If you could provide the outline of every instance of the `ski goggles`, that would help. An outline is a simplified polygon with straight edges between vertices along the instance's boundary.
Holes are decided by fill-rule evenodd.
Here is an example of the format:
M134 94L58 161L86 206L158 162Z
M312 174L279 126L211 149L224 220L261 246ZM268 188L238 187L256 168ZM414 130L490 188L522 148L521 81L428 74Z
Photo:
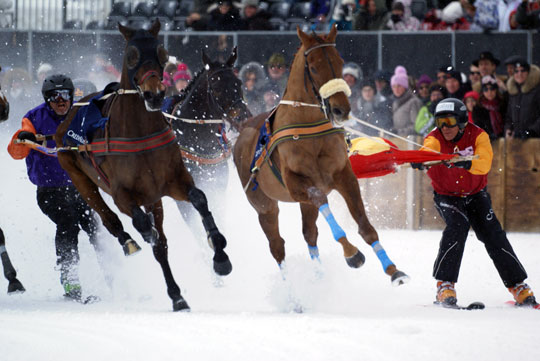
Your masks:
M454 127L458 125L458 121L456 117L451 116L447 116L445 117L439 117L435 119L435 121L436 127L440 129L445 126L450 128Z
M61 99L65 101L70 101L71 99L71 95L69 90L54 90L48 98L47 101L50 102L57 102L61 100Z

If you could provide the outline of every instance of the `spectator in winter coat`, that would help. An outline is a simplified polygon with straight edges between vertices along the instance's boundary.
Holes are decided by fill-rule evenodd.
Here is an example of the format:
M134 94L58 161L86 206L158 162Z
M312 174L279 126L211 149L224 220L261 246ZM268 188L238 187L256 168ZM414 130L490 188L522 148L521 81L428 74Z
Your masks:
M373 31L381 30L383 28L385 15L387 11L386 5L384 1L380 0L367 0L363 5L361 4L357 13L356 13L353 25L354 30Z
M74 93L74 87L71 79L63 75L52 75L44 80L42 91L45 102L29 111L22 120L22 127L14 135L8 147L9 154L15 159L26 159L27 170L30 181L37 186L37 201L40 208L56 225L55 243L57 260L61 275L60 280L65 292L65 296L77 300L81 300L81 288L78 275L79 256L78 249L78 234L81 228L89 235L91 243L96 247L96 224L92 210L81 197L73 185L68 175L61 167L56 157L32 149L22 144L14 144L15 140L25 140L37 142L36 134L49 135L55 133L58 126L64 119L70 108ZM47 141L49 147L56 147L55 141Z
M265 75L263 66L257 62L249 62L240 68L239 77L243 84L243 92L245 100L250 111L254 115L264 112L264 101L262 91L262 89L265 83Z
M507 101L500 92L498 88L496 79L492 76L486 76L482 78L482 92L480 95L476 111L473 110L473 117L475 124L486 131L491 139L493 139L504 136L504 117L506 113ZM488 117L486 119L485 114L480 113L480 108L483 108L487 110Z
M434 119L435 108L439 101L443 99L446 92L445 89L437 84L433 84L429 90L429 100L420 110L416 119L415 124L415 129L416 133L425 137L435 126L435 117Z
M408 76L406 70L403 66L397 66L391 80L391 84L394 97L392 105L392 109L393 131L401 136L405 136L414 134L415 123L419 111L422 106L421 100L416 97L409 87Z
M463 102L466 105L468 117L468 121L474 124L475 124L475 119L474 121L473 114L474 110L478 105L478 103L480 95L475 91L471 90L465 94ZM487 114L487 110L485 108L481 108L486 111L486 115Z
M269 20L271 17L270 13L259 8L259 0L242 0L242 9L241 13L242 23L241 30L258 31L264 31L273 30L272 26Z
M375 83L370 77L363 80L361 87L361 94L358 100L355 108L357 109L353 115L360 119L385 130L391 130L392 126L392 115L390 110L386 105L381 106L376 102L375 93ZM380 132L374 129L354 122L350 127L361 131L368 135L375 136Z
M507 77L496 75L496 70L499 64L500 64L500 60L494 57L494 55L489 51L485 51L479 54L479 58L475 60L472 64L478 67L482 77L489 75L495 76L497 80L497 84L501 92L506 92L506 86L505 82ZM477 83L473 89L479 93L481 92L481 84Z
M315 18L317 22L324 23L331 10L332 1L330 0L312 0L310 1L311 5L311 18Z
M518 6L516 10L516 21L522 29L536 29L540 28L540 8L538 3L534 4L534 3L526 0L522 0L522 1Z
M471 26L471 30L476 31L483 32L487 32L497 30L499 27L498 0L477 0L473 3L476 8L475 16L473 20L473 24Z
M351 107L351 112L355 113L357 110L357 103L361 95L361 87L363 79L363 74L362 70L359 65L353 62L349 62L343 65L342 76L348 85L351 90L351 95L349 99Z
M337 30L353 30L353 23L354 17L356 10L357 5L356 0L336 0L336 4L333 10L331 18L328 24L330 30L334 24L337 24Z
M410 31L416 31L420 29L420 24L419 20L414 17L410 14L410 9L407 11L402 1L395 1L392 6L391 12L387 13L383 22L383 30Z
M460 72L455 70L450 70L452 71L447 72L445 86L449 97L458 99L462 100L465 93L465 88L462 83L462 77Z
M426 74L422 74L416 83L416 93L417 95L424 105L428 103L430 100L430 87L432 83L432 81L430 77Z
M209 8L214 5L214 0L194 0L193 9L186 19L186 27L194 30L201 31L207 30L208 23L209 19Z
M530 65L524 58L515 62L515 68L513 77L508 80L507 84L509 97L508 108L505 127L505 133L507 137L527 138L532 137L540 137L540 68L535 65Z
M392 89L390 85L390 80L392 76L392 72L385 70L378 70L375 74L375 79L376 93L375 97L376 105L381 108L386 108L391 116L392 113L392 102L393 94Z
M276 92L280 98L283 94L287 83L288 77L288 68L285 59L284 55L280 53L273 53L270 57L267 63L267 82L272 90Z
M208 30L213 31L233 31L240 30L242 26L238 9L234 6L232 0L220 0L218 4L218 8L213 10L209 13Z

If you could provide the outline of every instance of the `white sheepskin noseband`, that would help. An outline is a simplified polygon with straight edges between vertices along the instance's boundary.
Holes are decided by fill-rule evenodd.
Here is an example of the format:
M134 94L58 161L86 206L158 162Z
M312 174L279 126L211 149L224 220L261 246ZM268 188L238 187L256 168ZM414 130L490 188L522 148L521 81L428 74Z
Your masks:
M326 99L335 94L339 92L344 92L347 97L351 97L351 90L347 83L342 79L337 79L337 78L329 81L320 87L319 92L322 98Z

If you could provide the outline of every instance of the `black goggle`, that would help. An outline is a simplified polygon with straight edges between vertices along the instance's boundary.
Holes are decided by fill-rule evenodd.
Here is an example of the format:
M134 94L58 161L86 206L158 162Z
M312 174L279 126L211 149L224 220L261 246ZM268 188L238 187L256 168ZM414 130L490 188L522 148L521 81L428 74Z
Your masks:
M51 94L47 99L48 102L57 102L61 100L61 99L65 101L70 101L71 99L71 95L69 90L54 90Z
M452 128L458 125L458 121L456 117L448 116L444 117L439 117L435 119L435 121L436 127L440 129L445 126L451 128Z

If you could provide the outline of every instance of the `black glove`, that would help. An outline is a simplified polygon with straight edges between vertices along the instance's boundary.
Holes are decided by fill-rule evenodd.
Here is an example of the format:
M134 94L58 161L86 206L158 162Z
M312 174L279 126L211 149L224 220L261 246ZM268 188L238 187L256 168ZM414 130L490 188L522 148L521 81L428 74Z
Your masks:
M422 170L426 169L423 163L416 163L412 162L414 163L410 163L412 168L414 169L421 170Z
M467 169L465 170L470 170L470 169L472 165L472 161L468 160L469 161L461 161L453 163L450 164L453 164L453 167Z
M18 134L17 138L20 140L28 140L33 142L37 142L37 140L35 134L31 132L26 131L22 131Z

